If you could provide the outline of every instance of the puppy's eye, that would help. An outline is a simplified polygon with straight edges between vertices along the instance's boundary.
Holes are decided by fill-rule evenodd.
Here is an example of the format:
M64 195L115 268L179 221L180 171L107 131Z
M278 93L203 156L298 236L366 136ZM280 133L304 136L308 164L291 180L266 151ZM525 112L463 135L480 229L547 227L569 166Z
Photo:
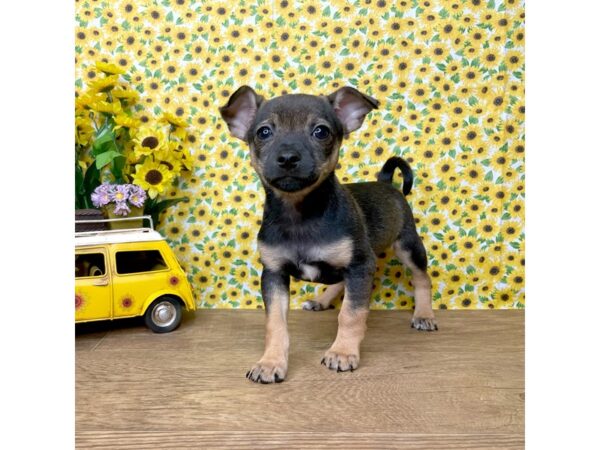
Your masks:
M263 140L267 139L273 135L273 131L267 126L263 126L258 129L256 134L259 139Z
M325 139L330 136L330 131L327 127L323 126L318 126L313 130L312 135L318 139L322 139L321 140Z

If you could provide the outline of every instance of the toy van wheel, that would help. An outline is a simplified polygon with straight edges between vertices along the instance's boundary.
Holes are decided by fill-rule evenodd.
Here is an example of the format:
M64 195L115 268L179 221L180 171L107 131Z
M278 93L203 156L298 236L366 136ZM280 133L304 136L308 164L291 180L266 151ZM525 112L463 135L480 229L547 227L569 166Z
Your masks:
M144 318L146 326L153 331L157 333L164 333L172 331L179 326L182 317L181 304L176 300L170 297L165 296L157 299L149 306L145 313Z

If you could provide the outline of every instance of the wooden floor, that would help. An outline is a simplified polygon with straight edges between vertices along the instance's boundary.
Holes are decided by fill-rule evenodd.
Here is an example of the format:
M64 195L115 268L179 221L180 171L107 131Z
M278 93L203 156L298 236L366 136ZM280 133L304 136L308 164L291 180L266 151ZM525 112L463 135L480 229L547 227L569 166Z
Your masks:
M372 311L369 318L367 335L362 345L360 369L351 373L336 373L319 364L322 355L335 338L338 311L312 312L291 310L289 320L291 340L289 370L286 382L270 385L250 383L243 375L262 354L264 311L201 310L185 316L179 329L169 334L152 334L137 319L76 326L76 448L135 449L176 448L300 449L325 447L391 449L511 449L524 447L524 311L437 311L439 332L417 332L409 327L410 311Z

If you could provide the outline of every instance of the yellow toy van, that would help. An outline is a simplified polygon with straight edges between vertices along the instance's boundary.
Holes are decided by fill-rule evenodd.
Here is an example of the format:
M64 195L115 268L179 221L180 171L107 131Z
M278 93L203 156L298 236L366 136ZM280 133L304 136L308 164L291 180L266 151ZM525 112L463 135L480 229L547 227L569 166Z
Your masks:
M153 229L151 216L142 216L150 222L150 228L137 228L95 231L81 231L75 233L75 319L76 323L102 320L143 316L146 324L152 331L159 333L171 332L181 323L182 308L191 311L195 310L196 306L187 277L165 239ZM130 219L105 219L92 222L109 222ZM79 223L90 221L75 221Z

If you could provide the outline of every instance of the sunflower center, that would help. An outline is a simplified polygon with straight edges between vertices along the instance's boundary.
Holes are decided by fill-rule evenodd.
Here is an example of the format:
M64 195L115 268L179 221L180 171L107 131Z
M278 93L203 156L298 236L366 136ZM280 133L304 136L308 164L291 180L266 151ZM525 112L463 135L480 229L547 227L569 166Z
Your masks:
M152 185L158 185L163 180L163 176L161 172L155 169L150 169L147 173L145 177L145 181Z
M142 146L145 147L152 149L156 148L158 146L159 142L157 138L153 136L145 137L142 141Z

